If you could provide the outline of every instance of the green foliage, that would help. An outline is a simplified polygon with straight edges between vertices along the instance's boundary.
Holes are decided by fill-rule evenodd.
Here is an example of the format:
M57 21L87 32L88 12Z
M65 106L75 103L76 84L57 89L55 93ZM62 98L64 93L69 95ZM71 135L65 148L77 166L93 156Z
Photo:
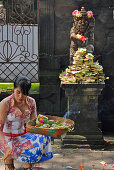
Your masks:
M13 88L13 83L0 83L0 93L4 92L8 92L8 93L12 92ZM40 83L33 83L32 82L31 87L30 93L39 93L39 91Z
M31 87L30 93L39 93L40 83L33 83L32 82Z
M13 87L13 83L0 83L0 93L5 92L12 92Z

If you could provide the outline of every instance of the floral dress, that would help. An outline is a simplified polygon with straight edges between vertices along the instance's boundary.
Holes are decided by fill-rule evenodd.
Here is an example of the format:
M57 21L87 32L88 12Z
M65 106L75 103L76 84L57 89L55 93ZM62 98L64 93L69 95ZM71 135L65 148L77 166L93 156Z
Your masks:
M35 117L36 111L36 103L34 99L28 96L27 95L26 102L28 106L28 109L25 108L25 113L23 114L20 109L16 107L14 103L15 103L14 98L14 94L10 95L12 96L9 96L2 101L2 102L6 102L8 106L8 111L4 124L0 124L0 130L1 128L3 132L5 137L5 141L7 144L12 150L12 155L17 161L22 162L34 163L43 161L51 159L53 156L51 145L51 140L49 136L39 135L41 134L26 133L25 124L31 117ZM5 145L4 147L1 143L0 145L0 149L2 153L5 153ZM0 120L1 123L2 120Z

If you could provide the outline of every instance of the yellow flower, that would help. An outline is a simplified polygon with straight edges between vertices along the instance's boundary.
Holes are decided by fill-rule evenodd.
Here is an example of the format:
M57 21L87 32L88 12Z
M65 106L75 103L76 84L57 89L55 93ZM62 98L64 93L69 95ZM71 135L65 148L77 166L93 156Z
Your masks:
M86 15L89 17L87 18L91 18L91 15L90 14Z
M78 34L76 35L78 39L82 37L80 36L82 35Z
M81 17L83 15L81 13L77 13L76 16L77 17Z
M87 14L88 18L94 17L93 16L93 12L92 11L88 11Z

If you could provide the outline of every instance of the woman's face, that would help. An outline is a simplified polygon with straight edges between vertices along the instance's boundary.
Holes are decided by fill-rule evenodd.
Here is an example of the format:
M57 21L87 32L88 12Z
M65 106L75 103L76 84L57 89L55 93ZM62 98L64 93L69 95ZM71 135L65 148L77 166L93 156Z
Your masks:
M20 104L24 101L26 100L27 95L24 95L22 92L21 88L19 87L18 87L14 89L14 94L16 102Z

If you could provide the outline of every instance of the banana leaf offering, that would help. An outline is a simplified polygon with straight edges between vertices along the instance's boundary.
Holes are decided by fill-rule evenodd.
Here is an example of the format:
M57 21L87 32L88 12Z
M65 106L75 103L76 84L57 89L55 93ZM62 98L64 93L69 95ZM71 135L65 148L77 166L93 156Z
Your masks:
M73 128L70 126L71 125L65 122L60 122L56 120L51 119L51 120L47 118L49 117L39 114L36 120L36 127L45 128L53 128L51 129L55 128L59 128L63 127L69 131Z

